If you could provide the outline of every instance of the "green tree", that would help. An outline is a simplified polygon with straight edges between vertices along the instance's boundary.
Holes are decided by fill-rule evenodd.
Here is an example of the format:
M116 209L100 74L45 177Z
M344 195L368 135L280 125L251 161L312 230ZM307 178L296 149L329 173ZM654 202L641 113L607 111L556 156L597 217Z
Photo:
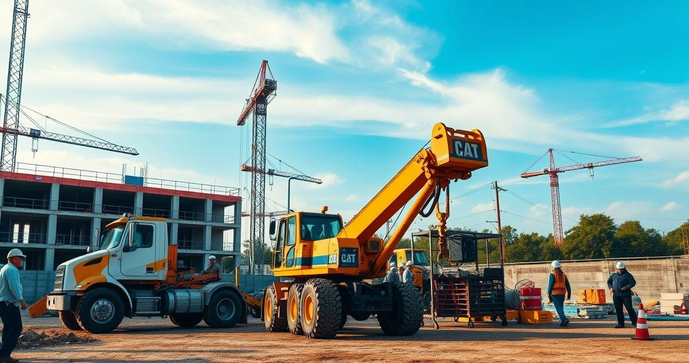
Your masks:
M613 257L610 252L617 249L617 240L615 236L617 229L612 218L603 214L595 214L591 215L581 215L579 224L569 230L561 247L562 252L565 258L570 259L584 259L607 258Z
M541 255L542 249L542 245L549 242L547 238L536 233L525 234L527 233L521 233L514 242L506 246L506 262L521 262L542 261L543 259Z
M686 222L679 227L673 230L666 234L663 238L668 249L667 253L670 255L680 255L684 253L684 245L682 231L683 227L685 229L684 233L689 235L689 222Z
M273 254L272 250L269 246L264 244L261 248L258 244L254 246L254 254L255 258L254 261L260 261L261 254L263 254L263 264L268 265L272 265ZM245 240L242 244L242 250L241 254L242 260L242 265L249 265L250 259L249 260L250 252L250 244L249 240Z
M615 236L619 240L615 246L616 250L612 251L612 257L627 257L650 256L655 256L666 255L669 249L667 244L663 239L659 232L654 229L644 229L639 221L626 221L619 226Z

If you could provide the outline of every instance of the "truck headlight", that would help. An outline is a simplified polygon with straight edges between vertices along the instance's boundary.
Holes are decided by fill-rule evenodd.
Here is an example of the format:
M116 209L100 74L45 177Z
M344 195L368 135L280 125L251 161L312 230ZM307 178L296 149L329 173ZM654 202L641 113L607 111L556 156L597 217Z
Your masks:
M62 291L63 287L64 279L64 274L66 269L66 265L60 265L56 270L54 285L54 291Z

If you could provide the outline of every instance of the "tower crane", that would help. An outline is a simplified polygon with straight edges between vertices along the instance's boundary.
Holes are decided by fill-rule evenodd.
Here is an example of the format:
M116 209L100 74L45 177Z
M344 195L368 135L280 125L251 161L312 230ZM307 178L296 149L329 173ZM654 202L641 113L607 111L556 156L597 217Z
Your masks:
M0 96L0 100L5 102L3 124L0 128L2 135L2 146L0 154L0 171L6 171L11 172L15 171L17 151L18 136L32 137L34 146L33 151L37 151L37 141L41 139L133 155L138 155L137 149L115 144L96 137L78 129L44 115L45 117L91 137L92 139L61 134L48 131L28 116L21 104L21 98L27 25L29 0L15 0L14 5L12 30L7 81L6 97ZM21 113L26 117L37 127L28 129L21 125L20 120Z
M256 78L254 85L237 121L237 126L244 126L249 116L253 114L252 124L251 171L251 184L250 191L251 195L250 218L250 248L257 244L262 246L264 242L265 218L265 177L266 163L266 134L267 106L276 95L277 85L267 60L263 60ZM253 259L253 250L251 255Z
M549 175L550 179L552 210L554 234L553 232L555 245L559 245L563 242L564 236L562 222L561 206L558 174L564 172L584 169L588 169L592 178L593 176L593 169L599 167L634 162L643 161L640 156L617 158L603 156L590 154L578 153L570 151L569 153L606 158L609 160L587 163L580 163L564 154L567 151L563 151L550 148L520 176L523 178L529 178L544 175ZM576 164L562 167L556 167L554 157L555 152L573 161ZM528 171L547 155L549 155L549 167L539 171Z

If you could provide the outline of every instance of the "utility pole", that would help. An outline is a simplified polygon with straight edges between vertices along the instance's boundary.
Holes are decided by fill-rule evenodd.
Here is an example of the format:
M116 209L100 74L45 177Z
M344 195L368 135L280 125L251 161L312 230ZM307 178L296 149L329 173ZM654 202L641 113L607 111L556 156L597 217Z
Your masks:
M501 257L501 263L504 264L505 260L505 249L501 226L501 216L499 198L499 192L506 190L498 186L497 179L494 184L496 203L497 225L499 237L499 241Z

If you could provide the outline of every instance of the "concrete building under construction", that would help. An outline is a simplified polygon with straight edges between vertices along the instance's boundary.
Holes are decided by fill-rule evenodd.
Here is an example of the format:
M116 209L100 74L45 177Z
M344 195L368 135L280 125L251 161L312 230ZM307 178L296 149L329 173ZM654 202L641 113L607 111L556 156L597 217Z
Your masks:
M241 232L241 196L238 188L127 175L22 163L17 163L16 172L0 172L0 256L4 256L11 248L20 247L28 257L25 266L25 270L52 271L61 263L86 252L88 245L96 249L105 226L125 213L169 219L168 232L170 243L179 245L179 263L198 269L204 266L209 255L217 255L219 262L227 258L234 260L224 266L232 266L239 263Z

